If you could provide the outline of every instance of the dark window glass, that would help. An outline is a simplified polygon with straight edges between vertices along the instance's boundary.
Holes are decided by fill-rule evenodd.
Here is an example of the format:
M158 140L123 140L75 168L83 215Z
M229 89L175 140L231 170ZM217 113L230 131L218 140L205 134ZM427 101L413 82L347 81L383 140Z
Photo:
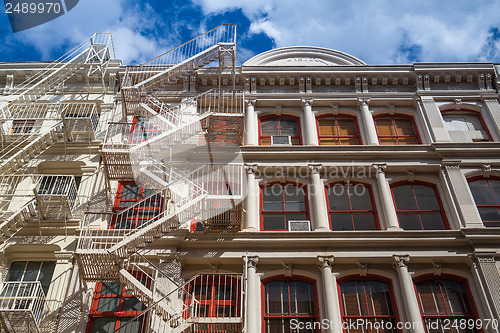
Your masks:
M500 180L490 179L486 180L478 180L470 182L469 185L484 225L487 227L500 227Z
M274 118L269 118L261 119L261 135L260 139L261 141L261 145L271 145L273 141L272 137L290 137L291 145L300 145L301 143L299 132L299 122L297 119L285 117L278 117ZM280 143L282 142L278 140L285 140L284 143L288 142L288 138L276 138Z
M301 187L290 184L274 184L270 186L263 187L262 192L262 208L263 230L288 230L288 222L296 220L301 221L308 220L306 197L304 189Z

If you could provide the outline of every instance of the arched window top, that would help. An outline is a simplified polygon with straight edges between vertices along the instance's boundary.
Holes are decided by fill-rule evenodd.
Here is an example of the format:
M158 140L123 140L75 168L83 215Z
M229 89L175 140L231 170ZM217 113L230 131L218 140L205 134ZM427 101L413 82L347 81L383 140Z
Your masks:
M474 178L469 181L469 185L476 204L484 225L487 227L500 227L500 178Z
M262 230L275 231L281 231L290 230L290 221L295 221L293 226L303 227L305 232L310 230L306 187L300 184L294 183L268 183L261 187L261 214Z
M445 125L452 141L455 142L470 142L491 141L491 136L485 124L480 112L471 110L443 110L442 115Z
M388 114L381 114L374 117L380 145L400 145L417 144L421 143L415 122L412 116L401 114L396 114L392 115Z
M269 115L267 116L263 116L259 118L260 122L260 145L301 145L300 121L298 117L286 115Z
M317 117L319 144L322 145L357 145L361 144L361 140L355 116L345 115L327 115L329 114Z
M335 231L364 230L375 230L379 229L373 196L371 186L367 184L354 182L337 182L327 184L325 187L330 219L331 229Z
M439 196L435 185L422 182L401 182L390 185L392 192L398 219L401 227L406 230L440 230L449 229Z

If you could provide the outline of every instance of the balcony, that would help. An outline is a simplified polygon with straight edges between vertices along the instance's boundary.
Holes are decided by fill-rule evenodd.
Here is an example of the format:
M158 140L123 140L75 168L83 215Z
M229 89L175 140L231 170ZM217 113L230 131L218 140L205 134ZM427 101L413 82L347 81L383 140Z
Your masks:
M40 281L25 281L23 282L4 282L0 294L0 314L4 328L8 332L40 332L39 324L43 317L45 308L46 299Z
M99 117L98 107L95 103L76 102L64 104L63 109L61 112L61 117L64 125L64 129L66 140L71 142L86 141L93 141L95 138L95 131L98 125Z
M64 175L45 175L39 177L36 182L34 190L33 189L38 205L38 209L42 218L49 219L63 220L72 218L72 211L77 203L77 185L74 176Z
M134 178L131 164L129 148L135 143L132 139L132 133L136 124L123 122L110 122L102 148L101 153L106 170L106 175L108 180L133 180Z

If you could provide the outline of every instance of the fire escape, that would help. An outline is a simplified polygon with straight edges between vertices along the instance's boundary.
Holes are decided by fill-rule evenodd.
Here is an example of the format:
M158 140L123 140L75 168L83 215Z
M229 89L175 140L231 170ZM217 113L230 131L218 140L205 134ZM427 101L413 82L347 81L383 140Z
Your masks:
M142 65L128 67L122 81L123 117L121 122L111 122L101 151L108 193L111 181L126 180L136 181L150 188L150 194L135 204L117 212L87 213L81 227L76 253L82 278L86 282L120 282L145 305L145 310L118 329L126 332L133 327L143 327L145 331L162 332L176 332L214 331L242 332L243 285L241 274L198 274L186 281L180 282L159 267L150 251L154 242L169 234L192 230L194 224L200 232L235 232L240 228L243 194L243 162L238 150L241 144L244 98L243 91L214 89L197 94L171 95L167 88L201 68L217 61L220 81L221 74L232 71L234 80L236 41L236 25L221 25ZM229 120L234 127L234 143L213 136L212 125ZM160 205L160 209L142 218L135 228L129 227L142 208ZM217 311L209 310L208 302L220 304Z
M114 56L111 35L107 33L96 33L89 39L67 53L44 69L39 71L20 84L4 90L4 94L9 102L0 109L0 244L4 244L25 226L36 226L40 229L49 225L74 218L74 210L78 203L77 192L77 181L73 175L33 174L30 170L36 169L36 158L45 152L56 143L81 142L90 142L94 140L100 109L100 105L93 101L65 102L50 102L51 96L63 94L66 82L75 75L85 76L87 80L87 87L90 91L89 77L101 76L103 92L106 88L104 78L109 62ZM39 281L5 281L0 292L0 330L8 332L41 332L40 323L51 310Z

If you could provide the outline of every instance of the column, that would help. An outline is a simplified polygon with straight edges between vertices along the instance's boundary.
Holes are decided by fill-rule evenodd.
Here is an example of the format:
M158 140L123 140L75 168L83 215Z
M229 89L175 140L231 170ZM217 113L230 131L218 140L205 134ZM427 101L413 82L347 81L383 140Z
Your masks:
M361 116L362 117L366 135L367 139L367 145L379 145L379 143L375 125L373 118L368 105L369 99L359 99L360 104Z
M312 107L313 99L302 99L303 112L304 116L303 118L304 122L304 127L305 134L304 132L305 145L318 145L318 136L316 122L315 117L312 111Z
M57 317L61 317L63 314L63 304L66 300L71 281L73 262L73 252L65 251L58 251L54 252L56 260L56 264L54 270L50 286L46 295L45 309L50 308L51 310L49 316L46 320L50 320L50 322L57 323Z
M415 291L414 285L410 274L408 270L407 264L409 263L410 259L409 255L393 255L393 259L396 271L397 271L398 277L403 295L404 305L406 310L407 316L407 320L411 322L414 327L410 331L414 333L425 333L425 332L418 302Z
M333 333L342 333L342 329L340 325L341 321L341 317L339 303L339 299L337 293L336 277L332 273L332 267L334 260L334 256L317 256L320 263L319 267L321 271L323 284L323 292L325 296L325 312L326 318L330 323L334 323L324 332Z
M322 164L309 164L308 166L310 173L311 178L311 182L309 186L309 190L311 201L312 206L311 207L314 219L314 225L315 231L330 231L329 221L327 208L323 181L321 180L320 171L322 168Z
M483 100L487 110L489 112L490 116L493 121L492 122L488 122L488 126L491 126L495 128L495 131L491 131L492 133L493 139L499 140L500 130L500 105L498 100L498 96L493 96L490 98L484 98Z
M399 227L399 223L398 221L394 203L392 197L390 188L385 176L385 170L388 166L385 164L373 164L374 171L376 176L379 193L381 199L383 211L383 215L385 219L387 230L403 230Z
M426 96L427 97L421 97L421 106L422 112L427 121L429 127L433 138L434 142L451 142L449 134L446 128L440 111L436 105L434 99Z
M458 162L443 162L447 180L450 185L450 189L455 202L455 204L462 220L462 226L468 228L484 228L481 217L479 214L467 181L465 177L462 173Z
M258 284L256 271L259 257L257 256L248 256L247 279L247 288L246 292L247 308L247 316L246 320L247 326L247 332L260 332L260 327L261 317L259 311L258 302L260 301L259 294L260 296L259 284Z
M251 99L246 101L247 105L245 115L245 131L244 129L245 137L245 145L249 145L258 146L258 123L256 114L255 109L256 99Z
M258 182L256 179L256 174L258 166L255 164L246 164L245 166L247 177L247 193L246 200L244 224L242 230L245 231L257 231L260 229L259 224L260 219L259 216L259 189Z
M489 304L490 304L491 308L494 318L490 318L500 320L500 288L497 286L500 286L500 276L497 266L496 268L495 252L487 253L480 253L476 252L473 256L473 260L476 264L480 278L482 283L485 288L485 295Z

